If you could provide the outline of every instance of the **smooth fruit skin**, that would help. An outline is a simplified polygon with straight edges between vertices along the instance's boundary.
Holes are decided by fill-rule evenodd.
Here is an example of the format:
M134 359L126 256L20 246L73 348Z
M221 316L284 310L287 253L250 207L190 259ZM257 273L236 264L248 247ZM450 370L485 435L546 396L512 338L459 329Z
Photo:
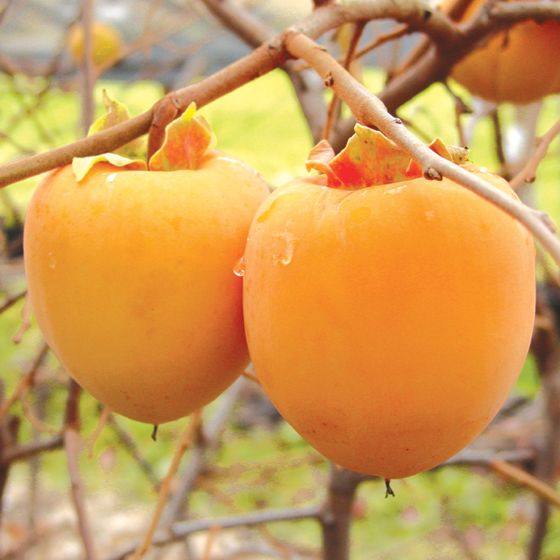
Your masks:
M24 243L26 273L33 310L44 336L67 370L85 389L116 412L141 421L157 424L184 416L215 398L235 379L248 360L243 328L241 280L232 271L243 252L249 224L259 204L267 195L269 190L257 174L230 158L212 157L200 169L168 172L124 171L108 164L98 164L78 185L69 166L51 173L36 190L27 214Z
M560 67L558 63L560 56L560 22L548 21L541 24L529 20L513 26L509 31L499 33L494 36L484 45L476 49L462 60L452 69L451 76L473 94L494 102L511 102L521 104L532 102L558 90L555 84L560 82ZM469 6L462 19L465 20L473 17L483 4L485 0L474 0Z
M301 182L276 190L260 208L251 226L245 254L244 313L250 354L261 384L283 416L314 447L337 464L353 470L387 478L401 478L432 468L456 453L484 429L504 401L522 367L531 338L535 302L533 241L525 229L502 211L445 178L442 182L416 180L355 190L343 190ZM483 174L506 192L511 192L505 181Z

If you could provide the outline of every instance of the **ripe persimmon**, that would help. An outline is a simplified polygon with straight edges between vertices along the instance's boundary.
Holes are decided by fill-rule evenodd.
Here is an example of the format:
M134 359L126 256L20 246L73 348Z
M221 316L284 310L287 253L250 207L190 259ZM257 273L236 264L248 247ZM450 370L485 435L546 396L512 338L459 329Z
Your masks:
M27 214L24 240L26 274L33 310L45 338L69 373L90 393L113 410L136 420L157 424L184 416L212 400L236 378L248 361L242 316L242 282L232 271L242 255L249 225L255 211L269 192L265 183L250 167L210 149L211 135L203 122L188 110L180 120L170 125L165 146L151 158L148 171L142 163L109 154L52 171L35 191Z
M121 35L119 31L115 26L99 21L92 22L92 59L95 66L104 66L110 64L116 60L122 51L123 43ZM75 24L70 30L67 41L69 51L75 63L80 65L83 61L85 48L84 41L84 30L82 24Z
M288 422L315 448L338 465L360 472L391 478L402 478L436 466L460 450L484 429L503 403L523 365L531 337L535 306L534 245L530 234L520 223L478 196L450 180L429 181L403 151L379 133L358 125L354 137L337 157L324 142L315 149L309 165L323 174L279 188L260 206L251 226L245 253L244 312L249 351L263 388ZM505 193L515 197L505 180L463 163ZM432 147L446 154L440 142Z
M547 21L540 23L532 21L524 21L513 25L510 29L499 32L475 49L455 65L450 75L473 94L494 102L510 102L522 104L534 101L557 91L556 84L560 83L560 68L558 61L560 54L560 21ZM486 0L473 0L459 17L461 21L467 20L474 16ZM442 6L443 11L449 11L456 0L447 0Z

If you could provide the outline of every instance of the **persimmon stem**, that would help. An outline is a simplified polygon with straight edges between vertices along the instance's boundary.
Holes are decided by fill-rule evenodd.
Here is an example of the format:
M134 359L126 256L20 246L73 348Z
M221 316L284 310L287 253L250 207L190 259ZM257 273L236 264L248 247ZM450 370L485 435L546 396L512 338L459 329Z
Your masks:
M384 479L386 491L385 496L385 498L391 497L395 497L395 494L391 486L391 480L389 479Z

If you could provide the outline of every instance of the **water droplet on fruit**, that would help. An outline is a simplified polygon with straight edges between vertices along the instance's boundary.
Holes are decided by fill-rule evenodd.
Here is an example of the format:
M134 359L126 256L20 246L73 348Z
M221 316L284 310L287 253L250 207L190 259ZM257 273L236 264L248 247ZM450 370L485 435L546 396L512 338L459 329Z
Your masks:
M408 186L406 185L399 185L401 186L394 187L387 190L386 189L386 194L393 195L399 194L402 191Z
M237 262L233 269L233 271L234 275L241 278L244 277L245 273L245 260L243 256L237 261Z
M294 243L295 239L292 233L288 231L284 231L276 236L276 241L275 245L276 249L273 254L273 259L275 263L285 266L289 265L292 261L294 253Z
M117 175L116 173L109 174L106 180L107 183L110 184L114 183L115 180Z
M289 265L291 263L293 256L293 243L292 241L288 241L285 248L285 252L280 258L280 263L285 266Z
M49 268L53 270L56 268L56 263L57 265L56 259L53 254L52 251L49 251L47 257L48 257L47 261L48 265Z

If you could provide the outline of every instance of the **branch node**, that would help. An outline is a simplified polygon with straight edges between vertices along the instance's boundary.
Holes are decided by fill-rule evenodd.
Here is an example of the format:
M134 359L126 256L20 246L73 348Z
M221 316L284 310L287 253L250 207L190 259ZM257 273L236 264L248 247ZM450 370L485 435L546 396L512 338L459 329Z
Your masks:
M426 179L433 180L441 181L443 179L442 175L438 170L431 166L430 166L424 170L424 176Z
M326 75L324 79L324 83L326 87L333 87L334 85L334 78L332 72L329 71Z

